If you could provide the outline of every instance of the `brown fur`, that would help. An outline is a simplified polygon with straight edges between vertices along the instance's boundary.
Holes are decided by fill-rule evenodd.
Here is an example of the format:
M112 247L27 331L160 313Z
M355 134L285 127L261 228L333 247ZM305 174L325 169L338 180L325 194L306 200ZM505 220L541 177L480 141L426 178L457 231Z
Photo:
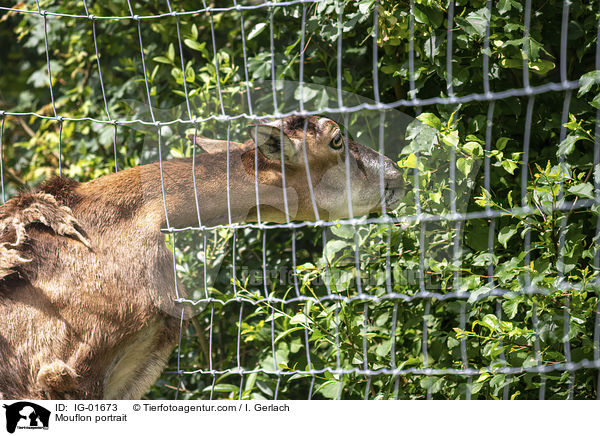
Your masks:
M139 399L158 377L178 339L183 305L174 302L175 286L171 253L167 251L161 229L167 225L178 227L199 225L195 203L201 204L202 226L228 223L225 149L227 141L203 140L210 142L210 152L198 156L195 171L199 198L195 199L191 159L177 159L163 162L163 180L157 164L139 166L84 183L56 177L32 192L19 195L0 207L0 397L6 399ZM233 222L256 220L255 188L255 158L258 163L258 173L261 217L263 221L285 222L281 161L268 160L249 140L246 144L230 143L230 168L231 218ZM335 124L321 123L321 131L313 130L306 142L316 196L334 195L336 187L325 184L327 171L334 171L342 156L328 148ZM315 219L304 162L286 162L287 197L290 208L290 219ZM362 180L368 196L375 197L378 192L370 187L375 177L367 178L355 170L356 184ZM340 218L345 212L328 210L327 202L318 205L321 218ZM361 149L359 144L349 144L350 155L360 160L374 152ZM296 118L284 125L284 131L301 124ZM391 175L390 182L396 190L399 172ZM311 116L311 126L316 130L319 119ZM166 216L161 181L165 184ZM293 141L300 133L296 131L288 135ZM178 284L180 295L185 297L185 290Z

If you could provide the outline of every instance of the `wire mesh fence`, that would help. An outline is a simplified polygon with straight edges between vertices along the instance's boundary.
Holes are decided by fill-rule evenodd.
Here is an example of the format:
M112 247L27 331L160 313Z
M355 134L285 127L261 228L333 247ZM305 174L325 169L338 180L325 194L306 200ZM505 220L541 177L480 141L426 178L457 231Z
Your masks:
M22 3L0 9L9 17L17 17L37 33L37 52L45 58L45 72L31 77L49 92L49 102L40 111L21 103L18 110L0 110L0 173L3 201L17 191L7 178L5 121L40 123L39 130L53 131L57 172L74 177L92 177L64 165L96 151L100 160L87 159L85 164L117 170L142 162L177 157L203 158L195 137L207 136L227 141L226 202L221 222L202 221L205 205L194 202L197 224L179 227L169 222L162 171L161 179L166 221L164 231L174 264L173 299L182 306L179 346L150 397L205 398L593 398L597 396L600 338L597 274L599 267L600 146L597 110L582 109L582 96L595 85L600 64L600 42L588 29L600 32L597 4L561 2L554 58L536 39L542 27L530 2L390 2L297 1L231 4L188 9L170 2L150 7L134 4L104 6L83 0L82 4ZM315 210L315 220L295 220L294 199L287 198L286 165L282 165L283 222L266 221L269 198L259 198L258 166L252 188L256 219L244 223L232 210L230 183L238 177L229 161L234 145L248 138L243 131L248 124L314 115L325 116L339 123L348 145L352 138L398 161L405 183L402 204L392 210L386 209L383 160L378 184L380 211L376 214L354 214L351 147L344 147L345 189L338 195L346 202L349 219L328 219L310 181L309 199ZM74 82L94 76L95 110L64 114L65 93L58 100L55 88L69 86L55 77L70 61L55 48L74 25L87 41L82 70L70 76ZM325 81L312 66L318 52L306 60L307 46L321 35ZM381 97L392 69L403 73L405 92ZM89 134L103 137L103 148L81 151L65 143L63 132L77 145ZM439 93L428 93L426 64L429 60L445 80ZM581 32L587 50L578 55L585 71L575 73L569 53ZM114 63L118 48L106 44L116 39L136 50L138 58ZM510 29L512 40L502 42L499 29L510 24L510 12L523 18ZM498 65L507 69L519 87L503 87ZM386 47L404 46L403 58L392 65ZM367 99L349 91L361 79L372 92ZM168 91L179 96L179 105L170 107L159 100ZM317 169L309 167L305 142L302 169L311 181ZM169 66L172 80L163 84L157 78L163 65ZM359 78L351 72L356 59L370 75ZM282 29L295 35L293 44L280 43ZM362 44L346 52L346 34ZM495 50L515 48L518 56L499 55ZM584 30L572 23L584 19L594 22ZM542 136L543 116L552 135ZM10 163L23 166L13 149ZM194 192L204 189L193 174ZM302 117L305 138L309 122ZM234 65L231 52L240 56Z

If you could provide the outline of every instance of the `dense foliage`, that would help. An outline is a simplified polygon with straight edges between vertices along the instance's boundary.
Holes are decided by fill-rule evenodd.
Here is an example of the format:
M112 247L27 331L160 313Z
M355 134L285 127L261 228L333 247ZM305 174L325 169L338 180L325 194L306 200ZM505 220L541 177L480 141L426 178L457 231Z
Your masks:
M384 123L386 153L398 161L404 172L408 187L402 206L389 214L400 222L290 230L223 229L207 232L180 232L166 238L175 245L180 275L194 301L208 295L220 301L195 305L196 313L167 371L147 397L172 399L179 385L179 398L331 398L596 398L597 370L589 368L540 372L538 367L593 360L598 354L598 337L594 335L598 305L596 228L599 169L594 172L595 121L600 102L596 54L599 15L597 1L573 0L563 28L564 3L554 0L534 4L527 26L523 1L494 0L491 12L484 0L437 1L415 0L411 16L411 1L345 1L340 21L340 2L325 0L314 3L193 14L139 20L123 19L91 19L1 11L0 30L0 110L44 115L1 116L4 185L7 197L58 172L83 181L156 158L156 127L137 123L98 123L91 120L172 120L215 115L273 114L272 79L276 79L279 112L297 109L300 98L311 110L337 106L339 32L342 28L340 77L346 106L378 99L385 103L408 101L380 119L379 111L362 110L337 118L353 138L378 148L380 121ZM229 122L212 119L196 124L175 122L161 128L165 156L176 157L193 153L184 132L195 127L205 136L244 140L245 118ZM73 15L130 16L127 5L118 1L39 1L41 9ZM474 95L535 86L579 80L579 89L466 100L462 103L415 105L414 99ZM199 9L198 3L185 0L174 2L132 2L133 13L141 16ZM287 299L300 295L315 297L316 301L276 304L262 298L266 295ZM302 93L295 92L302 60L306 87ZM373 34L376 29L377 77L373 75ZM11 7L37 11L34 2L19 2ZM344 369L343 375L327 370L310 375L295 370ZM50 60L53 102L49 93L46 43ZM450 54L448 48L448 15L453 14ZM102 81L99 74L94 37L100 54ZM472 213L467 221L457 220L455 214ZM566 31L565 49L561 51L561 36ZM139 53L142 38L145 70ZM238 303L238 295L254 303ZM263 253L268 275L263 276Z

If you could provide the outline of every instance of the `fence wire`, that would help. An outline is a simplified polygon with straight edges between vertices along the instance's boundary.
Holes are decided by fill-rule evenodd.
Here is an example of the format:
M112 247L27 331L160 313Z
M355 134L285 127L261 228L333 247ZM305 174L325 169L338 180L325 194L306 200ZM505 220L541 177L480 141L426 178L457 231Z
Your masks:
M448 2L446 44L447 96L420 98L416 83L415 0L405 3L409 11L408 48L409 91L406 98L383 102L380 95L379 58L380 19L378 1L372 9L372 51L372 102L345 103L343 90L344 2L334 2L337 14L336 105L307 110L303 97L299 99L297 109L279 111L275 63L277 48L274 21L283 8L301 7L300 23L299 78L300 96L305 85L305 46L311 35L307 31L307 11L319 0L299 0L242 5L235 1L228 7L213 7L204 2L199 10L180 11L166 0L168 12L139 16L129 0L123 16L99 16L91 14L88 2L82 0L82 14L69 14L43 9L37 0L35 8L0 6L5 13L38 15L43 33L51 114L32 111L0 110L0 176L3 203L5 199L4 132L6 117L36 118L56 122L59 127L58 172L63 173L62 133L65 122L113 125L114 170L122 169L118 164L118 130L131 126L147 126L156 132L166 226L163 230L170 240L175 277L182 274L179 238L193 233L202 239L197 253L203 262L198 283L184 295L175 279L172 298L182 306L176 367L166 371L178 377L177 394L185 393L187 398L214 397L223 392L244 399L251 379L260 374L275 384L259 386L261 396L278 399L285 383L307 379L305 398L312 398L328 384L338 391L328 398L345 398L349 374L364 378L364 399L375 398L374 379L384 377L392 397L401 397L401 384L422 382L426 399L434 398L436 377L459 377L463 398L471 399L474 382L486 375L506 374L500 398L511 398L511 378L531 374L539 376L539 398L546 398L546 375L554 373L568 373L568 398L573 398L577 371L600 368L600 302L595 314L593 359L572 360L570 337L570 295L566 295L562 314L564 362L543 361L536 295L549 296L548 288L532 281L529 273L532 262L531 228L523 232L522 282L519 289L503 287L497 280L498 265L487 261L485 286L464 290L462 273L463 251L462 229L473 220L485 220L488 258L494 258L501 218L523 219L541 212L526 190L531 179L529 159L532 140L531 131L537 96L552 93L564 93L559 143L565 139L572 93L580 88L580 77L568 78L567 61L570 1L563 1L560 37L559 81L530 85L529 44L523 44L523 87L493 92L490 82L490 21L488 16L483 44L482 91L458 96L453 85L453 68L455 1ZM513 206L500 209L487 202L481 210L461 210L457 205L457 158L454 147L449 149L449 211L434 213L422 209L419 165L423 158L416 150L412 184L414 196L414 214L395 214L385 209L383 163L380 159L381 214L376 217L353 217L349 149L345 148L347 199L350 219L324 220L319 217L305 143L303 147L305 168L316 220L294 222L286 192L286 166L282 164L285 223L262 221L258 174L255 170L257 222L239 224L232 219L230 191L230 148L233 122L281 119L291 115L337 114L349 125L351 115L364 111L378 115L379 124L376 147L384 156L386 116L393 109L412 108L418 116L424 108L482 102L488 104L484 130L483 188L492 193L492 164L494 113L499 102L520 97L527 101L520 164L520 197ZM194 141L203 124L212 121L226 127L227 154L227 220L219 225L204 225L195 174L196 146L191 151L197 225L178 227L170 224L163 171L163 127L179 125L194 129ZM510 365L503 346L504 336L497 338L501 351L492 364L478 365L469 356L469 341L481 340L464 334L457 336L459 351L453 367L438 367L430 349L433 314L440 305L456 303L457 330L467 332L473 303L491 300L497 321L502 324L504 299L517 295L533 298L530 322L536 359L519 365ZM55 97L47 21L67 18L89 21L104 112L83 117L62 116ZM150 119L120 117L109 108L110 84L103 76L103 55L99 46L97 23L120 20L137 29L139 56ZM160 106L149 79L142 25L175 19L177 63L181 65L186 118L164 119L152 109ZM314 293L299 276L298 240L309 230L319 229L318 242L326 252L334 228L352 227L350 269L354 277L352 287L341 293L325 262L322 294ZM195 114L186 75L186 61L180 19L189 15L208 23L209 33L202 35L213 56L219 111L209 114ZM248 112L228 112L221 87L215 15L224 13L238 15L243 49L243 73ZM268 18L273 113L261 113L252 99L246 41L245 12L265 10ZM431 289L425 268L429 261L426 238L434 226L448 225L452 249L447 258L453 269L451 283L446 289ZM404 227L418 234L417 277L408 293L395 286L392 228ZM359 230L384 226L383 278L375 288L363 282L361 252L364 248ZM211 240L221 230L231 241L231 290L212 290L207 269ZM594 142L593 171L594 199L567 201L561 184L558 203L552 205L550 213L589 211L600 203L600 114L598 110ZM388 302L391 318L383 320L390 333L387 364L371 364L372 310ZM267 256L272 238L283 234L289 238L289 253L281 253L280 262L289 254L293 280L280 288L266 280L273 256ZM242 281L238 256L249 235L254 233L260 249L262 278L251 293ZM316 346L310 311L316 305L333 314L329 335L334 357L327 363ZM204 360L191 362L182 350L187 335L184 329L184 308L199 308L192 324L196 335L208 335ZM278 345L287 340L276 327L276 319L287 316L296 319L293 329L301 333L295 347L305 347L302 364L283 358ZM270 338L269 364L247 367L248 333L260 322ZM234 354L219 362L215 358L215 325L235 325ZM353 312L361 343L354 346L352 363L343 362L341 330L349 328L348 312ZM419 304L422 321L405 333L401 318L402 305ZM400 341L415 342L417 358L402 360L396 351ZM526 1L523 13L523 42L529 39L532 16L531 0ZM567 214L562 214L559 233L560 264L564 255ZM557 290L564 290L573 285L560 269ZM600 23L596 45L596 69L600 70ZM594 250L593 271L600 271L600 250ZM204 389L201 393L190 393L188 387L194 384ZM600 240L600 216L595 231L595 241ZM238 377L237 389L224 381ZM249 312L255 312L259 320L247 321ZM490 15L495 5L489 0L485 4Z

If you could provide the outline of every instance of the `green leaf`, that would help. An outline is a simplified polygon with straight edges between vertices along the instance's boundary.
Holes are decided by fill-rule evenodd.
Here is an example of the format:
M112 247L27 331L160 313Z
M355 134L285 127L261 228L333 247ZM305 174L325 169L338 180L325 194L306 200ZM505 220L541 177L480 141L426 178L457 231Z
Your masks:
M496 149L498 150L502 150L506 147L507 143L512 139L507 137L506 137L502 137L498 139L496 143Z
M442 139L444 143L450 146L455 147L458 145L459 141L458 131L454 130L449 133L444 135Z
M490 264L494 265L498 263L498 259L494 254L487 252L483 252L485 253L481 253L474 258L473 263L474 266L486 266Z
M175 54L174 47L173 43L170 43L168 49L167 54L167 58L172 62L173 62L175 58Z
M449 336L448 335L447 344L448 348L450 349L454 348L459 345L459 341L454 338L455 337Z
M517 163L509 159L504 159L506 160L502 160L501 164L504 169L511 174L514 174L514 172L518 167Z
M545 75L550 71L555 68L555 64L549 60L541 59L537 59L539 60L529 62L529 69L533 72L540 75ZM506 58L502 58L500 62L500 66L504 68L519 69L523 68L523 59Z
M187 81L191 83L193 83L195 80L196 76L195 72L193 68L190 67L186 69L186 74L185 76Z
M497 5L497 9L501 16L502 15L503 15L511 9L511 1L509 0L499 0Z
M600 94L599 92L590 103L590 105L597 109L600 109Z
M316 392L320 392L324 397L329 399L333 399L337 398L341 387L343 382L335 380L331 380L324 383L316 389Z
M291 325L306 324L314 323L306 316L306 314L302 313L301 313L294 315L289 321Z
M488 378L492 376L491 375L490 373L482 373L478 379L477 378L476 383L480 383L484 381Z
M471 293L468 300L469 303L473 303L480 299L482 295L486 295L490 292L490 288L486 285L479 288L472 292Z
M583 136L576 133L571 133L560 143L558 149L557 156L565 155L564 156L568 155L572 153L575 147L575 143L580 140L587 139L587 138Z
M596 70L587 73L581 76L579 80L579 90L577 96L579 97L587 93L592 87L596 83L600 82L600 70Z
M569 116L569 121L563 125L566 127L570 130L577 130L581 127L579 123L574 115L570 113Z
M338 252L348 246L349 246L349 242L345 241L337 240L333 240L327 242L325 251L327 259L330 263L332 262L337 252Z
M415 19L418 23L427 24L425 25L430 24L429 19L427 15L427 7L423 5L416 3L414 9L414 15Z
M419 115L418 114L417 119L423 123L437 130L441 130L442 126L440 119L435 115L431 113L423 113Z
M208 392L212 390L215 392L238 392L239 390L239 386L231 384L220 384L222 383L215 385L213 390L213 386L208 386L202 390L204 391L202 392Z
M460 157L462 158L457 159L456 164L457 168L467 177L470 173L472 169L473 165L472 159L468 158L464 158Z
M375 352L378 356L383 357L389 356L389 355L391 348L391 344L392 346L391 340L388 340L383 342L376 347Z
M495 315L491 314L487 314L479 321L474 321L473 324L478 324L483 326L487 328L491 331L494 332L498 330L500 330L500 323L498 319Z
M404 368L404 367L408 367L420 364L421 363L420 359L415 357L412 357L403 362L396 368L400 370Z
M333 234L339 237L346 239L353 239L356 232L356 227L352 225L342 225L338 224L331 227L330 228Z
M529 69L535 73L541 75L545 75L550 71L555 68L555 64L551 61L543 59L539 59L529 63Z
M175 80L179 83L183 83L183 75L180 69L175 67L176 68L172 68L171 73L171 74Z
M477 157L481 157L483 154L483 149L480 143L473 141L472 141L465 143L463 146L463 150L465 150L469 155Z
M513 226L506 226L508 227L503 227L500 231L498 235L498 241L505 247L503 248L507 248L507 243L509 239L517 233L517 229Z
M344 71L343 75L347 82L351 85L352 83L352 75L349 70L344 70Z
M412 152L419 152L430 153L437 142L437 130L417 120L415 120L408 125L406 132L406 139L411 141L408 146L403 148L401 154L409 154Z
M267 25L267 23L263 22L262 22L256 25L251 31L248 35L247 39L250 40L254 39L258 35L263 32Z
M583 197L593 199L594 197L593 192L594 188L592 184L588 182L584 182L586 183L581 183L571 187L568 190L568 192L575 195L579 197Z
M512 7L514 7L518 12L522 12L523 10L523 6L519 0L510 0Z
M434 202L438 204L440 203L442 197L442 193L439 191L435 192L430 192L429 194L429 198Z
M358 8L360 12L364 15L369 14L370 12L371 6L373 5L374 1L375 0L364 0L358 3Z
M294 93L294 98L299 101L301 100L304 102L308 102L317 96L319 91L312 88L306 85L305 85L301 87L303 88L297 87Z
M169 59L163 56L158 56L153 58L154 61L157 62L171 65L172 63L173 62Z
M199 43L191 39L185 39L184 41L185 45L194 50L198 51L202 51L206 45L206 42Z
M444 21L444 17L439 8L433 5L428 7L421 5L419 6L423 6L423 9L428 19L430 25L434 28L440 27Z
M494 376L493 376L489 383L492 388L494 388L494 395L497 395L500 389L504 387L505 383L506 375L504 374L498 374Z
M305 328L304 326L300 326L298 327L294 327L289 329L285 331L280 334L275 338L274 343L276 343L283 338L291 333L295 331L302 330L306 329Z
M403 160L398 163L399 167L410 168L416 168L417 166L417 159L415 154L413 153L412 153Z
M518 305L522 302L520 296L519 298L506 300L506 301L502 303L502 308L504 312L508 317L509 319L513 319L517 313L518 309Z
M466 17L456 17L456 21L463 29L466 32L471 36L475 36L484 37L485 35L490 16L487 8L482 8L477 11L469 13Z

